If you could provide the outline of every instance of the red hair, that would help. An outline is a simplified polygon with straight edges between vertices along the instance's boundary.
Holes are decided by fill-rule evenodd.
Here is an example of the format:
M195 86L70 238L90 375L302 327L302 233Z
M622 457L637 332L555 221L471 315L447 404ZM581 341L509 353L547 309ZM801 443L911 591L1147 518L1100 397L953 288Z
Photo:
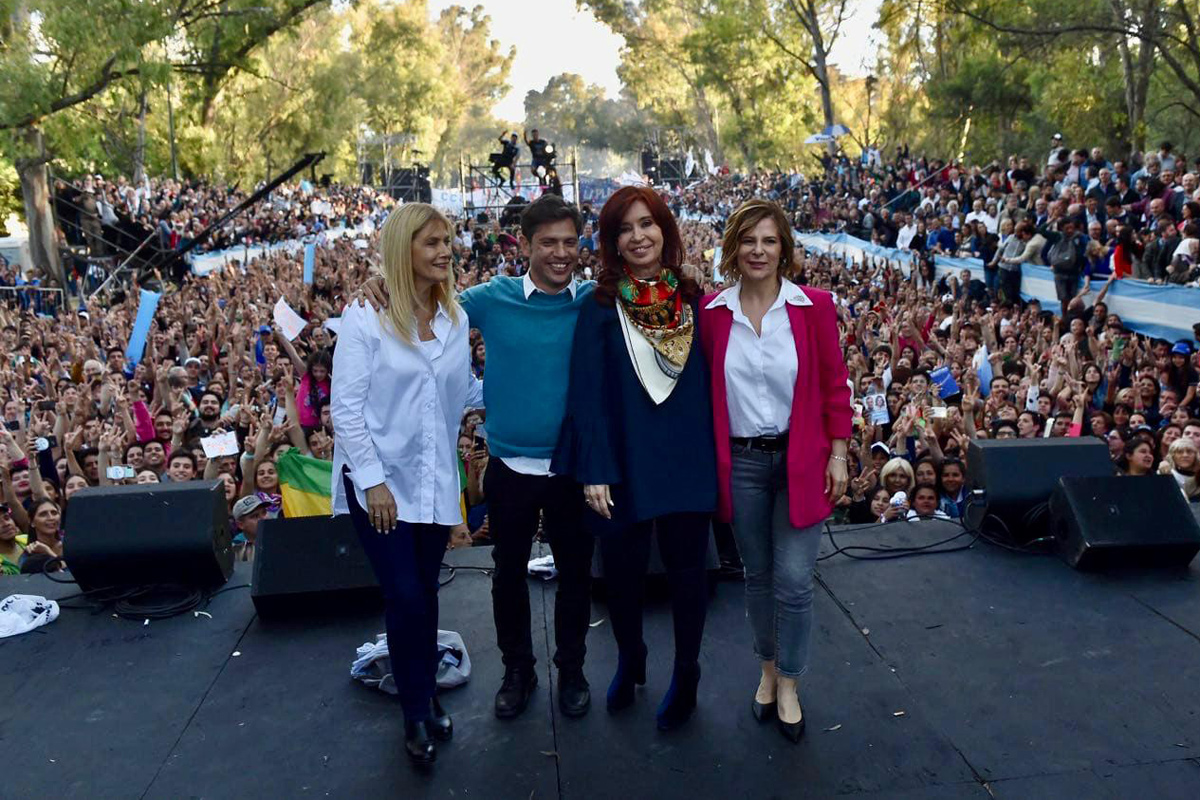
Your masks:
M630 208L639 201L645 203L651 217L661 230L663 238L662 266L674 273L679 282L679 289L685 301L691 301L700 296L700 287L696 282L684 276L680 268L683 262L684 248L675 218L658 193L646 186L626 186L617 190L604 205L599 214L599 252L601 259L601 269L597 277L596 298L605 305L612 305L618 293L618 284L625 276L625 264L618 252L617 244L623 219Z

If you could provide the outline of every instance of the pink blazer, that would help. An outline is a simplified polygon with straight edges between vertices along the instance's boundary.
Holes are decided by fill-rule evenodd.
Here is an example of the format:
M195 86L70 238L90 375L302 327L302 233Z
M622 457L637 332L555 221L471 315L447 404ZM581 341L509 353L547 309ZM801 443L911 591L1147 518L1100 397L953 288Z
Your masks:
M790 523L799 529L823 521L833 509L825 497L825 476L833 438L851 438L853 415L848 377L840 345L836 311L832 297L827 291L805 287L804 292L812 305L785 304L798 356L798 368L790 418L787 458ZM725 373L725 362L733 321L732 311L726 306L708 307L717 294L704 297L700 304L700 338L710 371L718 483L718 520L729 522L732 516L730 428Z

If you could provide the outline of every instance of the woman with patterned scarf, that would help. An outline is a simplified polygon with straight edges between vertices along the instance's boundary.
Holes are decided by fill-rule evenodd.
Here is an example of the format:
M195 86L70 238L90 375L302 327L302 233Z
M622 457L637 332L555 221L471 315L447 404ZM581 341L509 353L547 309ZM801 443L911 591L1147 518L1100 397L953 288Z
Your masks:
M551 470L572 476L584 486L588 519L600 541L611 623L619 652L618 668L606 696L610 713L633 704L636 685L645 683L647 649L642 636L642 594L653 532L669 579L675 631L675 658L671 684L657 711L658 728L668 731L686 722L694 709L700 673L699 656L707 603L706 557L711 515L717 504L717 486L708 371L696 337L698 285L681 273L683 248L676 222L662 199L651 188L630 186L619 189L601 209L599 241L602 264L594 301L583 306L575 329L566 415Z

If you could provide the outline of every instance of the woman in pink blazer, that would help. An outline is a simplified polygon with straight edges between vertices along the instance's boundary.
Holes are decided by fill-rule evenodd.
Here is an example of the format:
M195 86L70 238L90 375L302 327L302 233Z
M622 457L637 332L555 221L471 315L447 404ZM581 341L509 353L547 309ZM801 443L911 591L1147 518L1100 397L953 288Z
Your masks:
M721 273L737 283L701 301L699 331L710 368L718 478L718 519L731 522L745 570L746 604L762 675L751 709L761 722L776 718L785 737L797 742L805 729L796 680L807 671L812 624L812 578L824 521L847 484L847 444L852 432L852 411L833 298L828 292L798 286L787 279L795 248L788 219L776 203L754 199L743 204L729 219L724 234Z

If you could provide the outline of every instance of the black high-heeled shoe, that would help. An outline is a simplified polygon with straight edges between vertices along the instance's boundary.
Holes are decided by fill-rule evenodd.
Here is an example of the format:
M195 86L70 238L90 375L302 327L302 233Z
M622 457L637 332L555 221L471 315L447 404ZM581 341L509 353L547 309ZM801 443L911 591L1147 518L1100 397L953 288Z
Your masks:
M432 715L427 726L432 737L439 741L449 741L453 734L453 724L451 716L445 711L436 695L431 700Z
M405 749L409 758L416 766L430 766L436 760L436 747L428 732L427 726L424 721L415 722L405 721Z
M776 717L777 713L777 702L773 701L769 703L760 703L756 698L752 700L752 713L756 720L760 723L768 722Z
M798 723L790 723L784 722L779 716L777 719L779 728L784 737L794 743L798 742L803 735L805 731L806 724L805 723L806 717L802 717Z
M791 723L785 722L777 713L777 721L780 732L789 740L794 743L798 742L805 732L806 722L806 716L803 715L802 705L797 694L797 704L801 706L802 715L799 722Z

